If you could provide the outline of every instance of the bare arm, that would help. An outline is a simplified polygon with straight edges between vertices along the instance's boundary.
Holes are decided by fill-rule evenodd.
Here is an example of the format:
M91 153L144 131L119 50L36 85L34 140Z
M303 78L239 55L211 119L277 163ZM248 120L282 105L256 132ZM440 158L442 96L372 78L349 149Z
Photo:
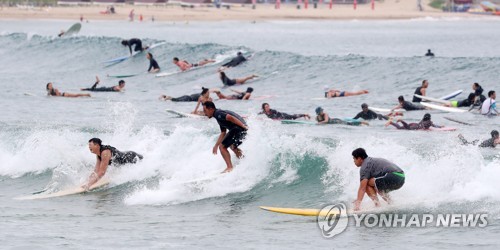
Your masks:
M426 88L422 88L421 91L420 90L422 96L426 96Z
M363 199L364 195L366 192L366 188L368 184L368 179L363 179L360 183L358 190L357 198L354 203L355 206L354 210L356 211L360 209L360 205Z
M329 122L329 118L328 114L324 113L324 120L320 122L317 123L319 124L327 124Z
M226 130L224 129L219 136L219 137L216 143L213 148L213 154L215 155L217 154L217 150L219 146L222 142L222 141L226 134Z
M198 100L198 101L194 110L192 113L195 114L197 113L199 106L201 102L201 98L203 97L199 97Z
M399 104L392 109L390 110L393 111L397 109L401 109L403 107L401 106L403 105Z
M248 130L248 127L243 124L240 120L233 116L228 114L226 117L226 120L231 122L242 128L246 130Z
M251 93L246 93L242 99L245 100L249 100L251 96Z
M94 184L103 177L107 170L108 165L111 158L111 154L110 150L104 150L101 154L101 160L97 159L96 165L93 173L89 176L88 183L82 187L87 190Z

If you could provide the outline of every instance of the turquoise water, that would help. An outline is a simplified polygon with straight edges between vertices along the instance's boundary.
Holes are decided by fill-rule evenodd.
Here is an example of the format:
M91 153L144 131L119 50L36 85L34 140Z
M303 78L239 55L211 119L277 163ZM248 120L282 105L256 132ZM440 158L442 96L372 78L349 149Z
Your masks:
M259 78L248 83L256 96L273 95L267 101L273 108L284 112L313 114L316 107L321 106L333 117L352 117L360 110L360 103L387 108L395 106L399 95L409 98L423 79L430 80L428 95L438 97L459 89L465 90L459 98L466 98L473 82L479 82L486 91L499 89L500 53L498 46L500 22L493 20L444 20L423 19L400 21L343 21L327 22L307 21L293 22L271 21L263 22L159 23L97 22L84 23L79 36L63 39L55 38L58 31L73 24L67 21L0 21L0 104L2 108L0 115L0 205L2 216L0 239L4 248L86 249L245 248L403 248L444 249L477 247L497 249L499 244L496 238L499 230L500 198L497 181L500 176L500 155L498 150L459 145L458 133L470 139L488 139L491 129L499 129L498 118L489 119L475 114L449 114L432 110L434 123L457 128L456 132L397 131L380 121L371 121L369 127L285 125L256 116L263 101L215 101L218 107L249 116L250 132L242 147L247 157L237 161L232 173L205 183L185 184L191 180L213 175L225 169L223 159L210 153L219 133L215 120L175 118L164 109L191 112L196 103L161 102L157 98L162 94L177 96L199 92L200 87L222 87L214 66L162 78L146 75L126 79L125 93L92 93L92 98L59 98L46 96L45 84L50 81L62 92L78 93L80 88L90 87L98 74L104 87L115 85L118 81L105 75L135 73L147 70L148 62L140 56L105 69L102 62L128 53L119 43L122 38L141 37L147 44L167 42L152 51L163 72L176 71L170 60L175 56L192 61L208 58L232 56L239 50L254 55L250 61L226 72L232 78L258 73ZM356 147L365 147L371 156L387 158L403 168L408 176L405 186L393 195L395 203L385 210L397 213L488 212L489 226L485 228L356 228L352 226L332 240L323 238L313 218L297 217L260 211L258 205L318 208L339 202L350 203L356 196L359 174L350 154ZM92 170L95 157L88 151L87 141L94 136L122 150L134 150L146 156L139 164L110 169L111 187L89 194L26 202L12 199L43 189L59 190L82 183ZM339 99L311 100L322 96L324 85L348 91L367 89L371 94ZM404 120L418 121L425 112L417 111L405 114ZM449 117L475 124L467 127L443 118ZM421 57L429 47L437 54L436 58ZM363 206L369 209L373 205L365 198ZM247 86L234 87L243 91Z

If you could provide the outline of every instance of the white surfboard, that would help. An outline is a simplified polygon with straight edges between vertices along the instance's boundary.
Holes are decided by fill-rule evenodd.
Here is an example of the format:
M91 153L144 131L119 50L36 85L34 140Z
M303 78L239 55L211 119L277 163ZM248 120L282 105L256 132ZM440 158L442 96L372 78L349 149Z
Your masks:
M109 184L109 178L105 177L104 177L100 179L100 180L90 187L88 191L87 191L80 186L64 190L59 191L54 193L44 194L46 193L41 193L33 195L13 198L19 200L27 200L44 199L58 197L70 195L79 194L94 190L101 187L105 186Z
M76 23L74 24L65 32L64 33L64 34L60 36L62 37L66 37L71 36L77 34L80 30L82 26L80 23Z
M222 176L224 175L220 173L219 174L215 174L191 180L184 182L184 184L198 184L205 183L213 181Z
M450 107L446 107L434 104L422 102L420 104L426 107L433 109L449 112L460 113L465 113L469 111L461 109Z
M440 99L436 98L428 97L429 96L424 96L416 94L414 94L415 97L420 98L423 100L434 102L435 102L443 104L450 104L450 101Z
M438 99L445 100L450 100L450 99L455 97L459 95L464 91L462 90L458 90L456 91L451 93L447 95L441 97Z
M199 115L188 113L186 113L170 109L166 109L167 112L171 114L175 115L182 118L199 118L197 119L208 118L205 116Z
M369 109L376 112L390 113L392 112L406 112L406 110L404 109L396 109L393 111L391 109L381 108L369 106Z
M109 61L102 62L105 64L111 64L106 66L110 66L124 61L128 59L136 56L142 54L142 52L137 52L132 55L123 56L108 60ZM164 44L166 44L166 42L159 42L161 43L157 43L150 46L145 50L146 52L149 51L154 48L160 46Z

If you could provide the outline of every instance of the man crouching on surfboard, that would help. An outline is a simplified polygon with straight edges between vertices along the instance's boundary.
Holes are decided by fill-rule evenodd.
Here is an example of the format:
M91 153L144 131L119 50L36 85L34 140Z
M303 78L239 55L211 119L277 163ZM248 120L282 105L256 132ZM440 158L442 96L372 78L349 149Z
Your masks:
M221 132L219 137L213 149L213 154L217 154L217 150L219 149L223 158L226 163L227 167L222 173L224 173L232 171L233 167L230 154L227 148L229 148L235 153L238 158L242 158L243 156L242 151L238 147L242 142L245 138L247 133L248 127L243 118L239 115L231 111L216 109L214 103L210 101L206 101L203 105L205 114L209 119L215 117L220 127Z
M117 166L129 163L135 163L139 160L143 160L143 156L135 152L131 151L122 152L111 146L107 145L102 145L102 141L98 138L93 138L89 140L89 148L91 152L97 156L96 161L95 169L93 173L89 176L87 184L82 186L86 191L94 184L105 175L108 165L113 164Z
M357 198L354 202L354 210L357 211L360 209L360 205L365 193L372 199L377 207L380 206L377 194L381 196L387 203L391 202L388 193L391 191L396 190L402 187L405 181L404 171L400 169L397 165L385 159L368 157L366 151L362 148L357 148L352 153L355 165L360 168L360 185L358 191Z

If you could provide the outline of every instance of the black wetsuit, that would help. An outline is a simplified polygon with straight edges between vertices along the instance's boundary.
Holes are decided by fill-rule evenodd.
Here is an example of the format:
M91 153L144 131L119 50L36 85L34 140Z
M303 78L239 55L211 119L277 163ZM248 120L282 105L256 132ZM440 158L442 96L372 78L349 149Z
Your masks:
M229 62L222 65L224 67L235 67L244 62L247 60L243 55L238 55L238 56L234 58L230 61Z
M421 130L428 129L431 127L440 127L436 125L431 121L430 120L428 121L422 121L418 123L411 123L409 124L403 121L399 121L404 125L402 126L396 123L392 123L390 124L394 126L398 129L411 130Z
M172 98L171 101L178 102L194 102L198 101L198 100L201 95L201 94L197 93L199 94L185 95L180 97L174 98Z
M492 137L492 138L485 140L478 145L480 147L487 148L489 147L494 148L496 147L495 142L494 144L495 138ZM471 142L467 141L462 135L460 135L457 137L461 140L462 144L467 145L471 144L472 145L477 145L477 144L479 141L480 140L475 140Z
M297 119L301 117L305 117L305 115L303 114L296 114L292 115L284 113L282 113L272 109L270 109L270 113L267 113L263 112L267 117L271 119L282 120L282 119L287 120L293 120Z
M236 95L232 95L230 96L234 99L242 100L246 93L240 93Z
M481 103L475 103L475 105L479 105L485 101L486 99L486 98L483 94L482 96L483 90L481 86L479 87L475 90L474 95L477 97L479 97L479 101L477 101Z
M129 163L135 163L139 160L143 160L143 156L135 152L131 151L122 152L111 146L107 145L101 145L100 149L101 155L104 150L110 150L111 152L111 158L109 164L109 165L113 164L117 166ZM97 156L98 159L101 160L101 156Z
M434 53L430 52L428 52L424 55L427 56L434 57L435 56Z
M232 79L229 79L225 74L222 79L221 79L224 85L228 86L232 86L236 84L236 81Z
M404 101L403 106L402 104L402 108L408 111L419 110L423 110L426 108L420 105L411 103L407 101Z
M147 69L148 73L151 69L160 69L160 68L157 62L154 58L151 58L150 60L150 64L148 70Z
M384 116L380 114L378 114L371 110L368 110L366 113L362 111L363 112L358 113L353 119L357 119L361 118L365 120L379 119L380 120L384 119L386 120L390 119L386 116Z
M421 87L417 87L414 93L415 94L422 95L421 89L423 88ZM413 96L413 98L412 102L421 102L422 100L422 99L415 96Z
M134 50L135 52L142 51L145 49L142 46L142 41L140 39L136 38L133 38L129 40L128 39L127 44L128 45L131 55L132 53L132 45L135 45Z
M97 82L90 88L86 88L81 90L83 91L87 91L100 92L119 92L119 91L114 89L114 87L103 87L97 88L97 86L98 82Z
M247 131L243 128L227 120L226 118L228 114L234 117L246 126L247 125L243 118L237 114L231 111L216 109L214 112L213 116L217 121L220 127L221 132L225 132L229 130L226 134L222 142L222 145L227 148L231 146L238 147L246 137Z

